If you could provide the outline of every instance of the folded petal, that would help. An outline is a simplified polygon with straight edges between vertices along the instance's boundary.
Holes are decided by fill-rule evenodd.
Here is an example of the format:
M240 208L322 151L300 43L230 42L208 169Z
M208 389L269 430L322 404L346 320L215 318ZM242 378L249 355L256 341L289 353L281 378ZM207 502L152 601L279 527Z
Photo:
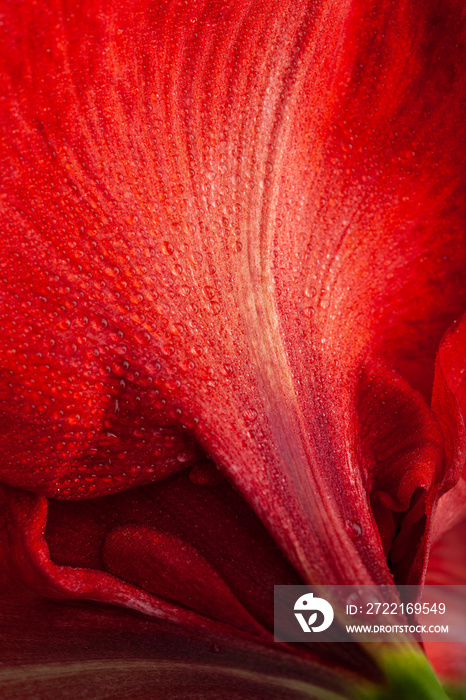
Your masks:
M174 623L183 628L182 636L197 633L230 637L243 646L252 643L283 650L342 673L352 669L361 681L374 680L378 675L376 667L358 645L311 644L295 650L273 643L273 586L278 583L295 584L300 582L254 514L227 484L215 489L193 484L185 474L160 486L145 487L106 498L75 502L50 500L16 489L1 487L3 521L0 525L2 544L0 565L6 576L1 587L18 596L18 587L28 607L32 592L51 598L85 600L122 606L156 619Z
M442 342L437 359L433 398L433 408L439 417L445 437L448 466L447 476L443 489L444 494L440 500L434 523L433 538L437 539L457 522L463 519L466 513L466 392L466 318L464 317L449 330Z
M464 554L464 541L466 530L466 521L462 520L447 532L441 536L432 549L426 576L426 584L434 586L438 585L442 587L442 593L448 607L448 613L457 620L463 620L466 626L466 601L461 591L466 591L466 566ZM439 676L454 686L459 685L464 688L466 684L466 647L464 643L448 642L425 642L424 646L429 659Z
M359 417L361 428L362 443L366 453L367 479L371 487L371 505L392 570L399 583L411 583L421 580L427 563L428 545L426 523L430 519L432 508L438 498L440 486L444 479L446 466L445 462L443 434L437 421L422 396L395 372L381 366L367 368L361 378L359 389Z
M153 487L140 491L128 492L117 497L77 503L53 501L14 489L6 489L4 506L8 519L10 560L21 581L33 590L52 596L90 599L121 605L188 625L209 626L208 620L195 615L193 611L213 620L218 620L263 639L269 639L270 635L255 619L261 619L270 629L273 625L273 586L276 582L295 583L299 581L256 518L229 486L220 487L220 493L193 485L186 476L167 484L159 491Z

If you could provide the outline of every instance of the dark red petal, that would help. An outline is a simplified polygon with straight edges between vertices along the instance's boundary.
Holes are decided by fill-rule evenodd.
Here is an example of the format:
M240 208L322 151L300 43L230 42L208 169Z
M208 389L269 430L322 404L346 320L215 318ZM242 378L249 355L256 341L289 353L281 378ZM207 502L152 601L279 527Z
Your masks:
M458 620L463 620L466 627L466 600L460 588L446 588L452 586L463 587L462 591L466 591L466 560L464 554L464 547L466 531L466 520L462 520L442 536L432 548L425 581L427 585L437 585L442 586L442 594L448 607L448 613ZM466 684L466 647L463 643L443 642L431 642L424 645L430 661L440 676L462 684Z
M147 526L128 525L114 528L105 539L102 552L105 568L113 574L150 592L165 600L174 602L213 618L219 618L233 626L243 627L255 631L260 628L239 603L225 582L199 551L188 542L172 534L167 534Z
M464 554L466 523L464 516L466 512L466 487L465 476L466 454L466 359L465 355L466 339L466 318L464 317L449 330L441 344L437 360L432 404L445 435L445 442L449 468L443 490L447 492L440 498L433 522L432 537L435 543L431 551L425 584L447 586L466 586L466 560ZM431 662L438 673L452 682L466 684L466 656L464 644L450 643L426 643L425 648ZM457 587L448 597L449 611L459 619L464 618L466 601Z
M151 617L180 625L183 629L180 634L224 635L244 646L254 642L285 651L286 646L273 644L271 633L255 620L273 630L273 586L279 583L300 583L253 514L244 506L237 508L241 500L234 492L213 493L203 488L197 497L186 479L181 476L161 486L147 487L104 499L82 502L51 501L11 488L1 490L2 512L7 521L0 523L0 535L3 539L0 564L6 575L1 588L22 589L28 606L32 591L50 597L103 602L126 607ZM357 645L312 644L303 649L294 649L294 653L331 669L352 670L361 678L372 679L377 676L377 669ZM173 578L165 591L163 575L156 570L160 563L160 549L155 551L153 538L156 527L158 532L164 532L163 541L170 544L168 565ZM179 559L172 545L182 543L195 557L186 572L186 556ZM195 593L200 578L204 586L204 596ZM189 511L180 513L179 504L190 502ZM126 544L121 535L125 532L131 535ZM111 545L120 544L117 557ZM142 559L148 555L156 556L151 562ZM132 568L134 553L140 556Z
M108 607L58 603L23 596L5 598L0 595L0 642L2 662L0 670L0 694L6 700L46 700L70 696L77 700L131 697L147 700L183 700L188 697L216 700L223 696L237 700L262 700L266 697L272 700L311 698L336 700L351 697L350 680L335 669L327 670L312 663L281 652L276 645L273 650L244 641L239 642L230 636L215 634L200 634L163 621L134 616L126 611Z
M299 579L279 551L262 525L236 492L227 484L212 487L195 485L185 473L165 483L90 502L72 503L51 500L46 535L53 561L72 566L84 566L110 571L119 575L113 567L127 568L127 576L121 577L141 586L140 578L145 568L142 563L131 572L135 550L146 549L149 560L163 555L154 551L154 533L158 532L169 547L170 567L177 567L178 592L185 600L175 599L187 607L201 612L197 606L186 602L199 575L205 586L216 586L214 572L229 588L253 617L271 630L273 623L273 586L278 583L299 583ZM147 570L148 579L143 588L161 595L156 589L159 565L154 561L152 574ZM177 550L181 542L196 559L191 561L192 569L188 572ZM225 620L225 605L219 601L211 617ZM176 584L172 583L171 591L161 597L172 600ZM134 553L131 549L129 530L135 535ZM111 553L118 539L121 545L116 548L119 560ZM239 616L235 626L242 627Z
M440 348L436 366L433 400L433 409L438 415L445 436L448 470L443 490L445 494L440 501L435 519L433 537L437 538L465 516L466 512L466 381L466 316L454 325L446 335Z
M215 625L202 617L221 621L262 639L272 639L256 619L261 619L271 629L273 618L273 584L299 582L253 514L227 486L218 493L209 493L205 487L194 486L185 476L173 482L167 482L160 491L155 487L80 504L52 501L13 489L5 490L5 510L8 524L10 560L21 582L36 591L52 596L90 599L123 605L147 614L188 625L215 629Z
M445 463L442 430L422 396L395 372L382 366L370 366L362 375L359 388L359 415L363 445L368 463L367 480L371 487L371 505L392 570L399 584L419 581L425 570L427 555L427 541L423 536L439 486L444 477Z
M25 585L35 592L52 597L63 598L91 599L97 601L122 605L144 613L187 624L205 626L198 616L188 611L184 613L170 603L158 599L108 574L93 570L74 567L58 566L50 559L48 547L44 537L47 513L48 499L16 490L7 490L4 497L7 502L7 530L9 545L6 553L7 561L14 572L19 584Z

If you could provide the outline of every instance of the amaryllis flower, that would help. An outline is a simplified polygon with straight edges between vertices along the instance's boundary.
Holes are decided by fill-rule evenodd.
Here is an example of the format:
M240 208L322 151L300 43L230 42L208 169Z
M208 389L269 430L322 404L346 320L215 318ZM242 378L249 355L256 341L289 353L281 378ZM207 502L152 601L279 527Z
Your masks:
M397 644L286 645L272 641L274 584L423 584L433 541L439 541L429 572L432 581L455 582L464 550L440 537L465 517L466 330L464 144L466 83L464 6L455 0L372 2L368 0L71 0L2 2L1 96L2 156L0 559L1 603L0 687L3 698L415 698L446 697L417 642L406 637ZM466 675L458 648L442 654L432 645L431 660L454 684Z

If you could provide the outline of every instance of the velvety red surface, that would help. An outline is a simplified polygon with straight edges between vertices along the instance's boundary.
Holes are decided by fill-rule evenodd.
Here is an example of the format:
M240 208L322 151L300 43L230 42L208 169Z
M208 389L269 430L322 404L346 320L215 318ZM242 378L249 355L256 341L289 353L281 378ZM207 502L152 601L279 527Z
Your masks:
M446 601L451 618L464 629L466 621L464 596L461 589L454 586L461 586L466 587L466 569L464 551L466 522L463 520L445 533L432 549L426 577L426 584L442 586L443 596ZM466 663L466 648L463 643L453 642L425 642L425 649L429 659L435 668L453 684L457 683L464 686Z
M466 288L464 103L466 97L464 8L460 2L280 1L112 2L4 2L1 60L2 204L0 371L1 577L6 591L24 591L24 616L40 626L30 594L119 605L178 625L178 630L203 630L266 648L271 640L271 586L280 583L423 583L431 541L465 516L465 328ZM375 667L356 649L285 651L306 657L310 679L325 687L340 672L375 678ZM334 670L317 672L313 659Z

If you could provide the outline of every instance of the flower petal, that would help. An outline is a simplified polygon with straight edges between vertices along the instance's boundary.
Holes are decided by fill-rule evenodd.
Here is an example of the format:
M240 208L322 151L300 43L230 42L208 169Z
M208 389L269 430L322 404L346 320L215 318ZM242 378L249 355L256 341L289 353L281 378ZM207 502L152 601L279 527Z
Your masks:
M426 585L441 585L449 613L455 620L463 620L466 625L466 601L459 588L447 588L458 586L466 590L466 566L464 554L464 541L466 529L466 521L462 520L442 536L435 544L432 549L426 576ZM463 643L447 642L425 642L424 646L429 659L436 671L444 679L448 679L450 683L466 685L466 648Z
M375 13L368 2L211 3L189 5L150 3L78 3L72 9L26 2L6 8L5 95L8 171L3 278L8 315L2 331L3 409L9 423L2 437L2 481L43 494L79 498L113 493L175 472L178 449L195 462L207 453L243 493L304 579L328 583L392 581L385 557L394 531L390 505L405 509L405 530L424 543L431 505L417 496L436 484L443 457L436 437L428 450L428 470L420 472L417 452L405 440L397 468L407 476L400 493L383 478L375 481L375 519L370 504L376 458L364 452L357 413L365 368L380 388L393 368L403 379L388 379L392 405L398 402L421 438L436 422L410 385L429 395L436 347L445 329L465 306L463 156L455 138L463 123L464 78L458 46L465 46L461 10L455 3L389 4ZM367 444L394 465L393 451L384 449L388 423L401 435L396 418L388 422L377 388L379 417ZM424 564L403 570L402 578L419 580ZM120 454L129 468L115 466Z
M434 523L433 537L437 539L457 522L463 519L466 512L466 427L466 359L464 349L466 345L466 317L464 317L448 331L441 345L437 361L433 398L433 407L439 417L445 437L448 465L447 479L443 488L444 494L440 500Z
M284 561L251 511L235 508L242 500L231 491L223 494L205 493L195 496L187 480L181 476L163 485L163 493L157 493L158 486L144 488L107 498L84 502L52 501L4 486L0 492L3 520L0 524L2 591L8 591L5 606L11 605L27 619L38 605L33 594L59 599L86 600L126 607L160 622L160 628L154 622L153 633L164 634L164 624L177 624L179 637L193 640L198 634L244 650L252 645L259 655L268 647L274 655L291 654L288 645L273 644L272 636L256 619L271 629L273 616L273 586L278 582L297 583L294 572ZM375 681L380 676L375 665L357 645L313 645L292 652L309 664L309 681L314 677L313 666L317 663L323 675L350 680L349 668L357 682ZM144 578L144 560L133 567L131 546L143 557L154 555L153 528L146 524L157 525L158 532L164 531L164 543L179 544L182 535L196 545L188 547L197 559L186 571L176 570L177 551L169 551L169 566L175 576L167 593L159 588L164 576L157 576L155 560ZM9 622L7 615L5 624L14 640L20 620ZM196 594L197 576L203 578L204 596ZM24 668L29 683L40 668ZM111 548L112 544L120 544L118 562ZM53 649L44 658L46 665L54 659ZM89 669L89 674L100 673L98 665ZM34 632L38 639L46 633L40 628ZM64 674L63 683L67 682L67 669L55 671ZM102 608L95 608L96 624L100 627L97 617ZM130 537L126 542L120 536L126 532ZM91 609L87 625L93 626ZM172 658L172 650L167 646L167 658ZM209 528L200 527L208 518ZM132 617L135 628L140 618ZM179 510L180 502L188 507Z
M0 692L5 700L21 697L28 700L47 700L51 697L65 697L72 692L73 698L80 700L90 696L99 700L104 698L137 697L142 700L192 697L193 689L204 700L213 700L223 695L239 700L260 700L266 696L275 700L285 697L299 700L304 697L320 700L338 700L351 697L350 680L335 669L329 671L312 663L270 648L236 640L230 636L194 631L158 620L138 617L118 608L61 603L25 597L7 598L0 596L2 665L0 672Z
M13 489L6 490L4 507L9 519L9 535L11 559L20 579L32 589L50 596L81 598L123 605L151 615L209 628L208 620L194 615L193 611L263 639L272 638L256 620L260 620L269 628L273 627L273 587L277 582L290 583L299 582L290 566L284 561L260 523L228 485L214 490L193 485L185 475L159 488L151 487L108 498L79 503L52 501Z
M432 507L439 495L439 484L444 480L445 464L443 434L437 421L421 395L410 387L397 373L382 366L366 369L361 379L359 393L359 417L361 428L362 442L366 452L367 479L371 486L371 505L392 570L398 583L410 583L419 581L423 576L427 562L427 539L425 535L426 521L430 519Z

